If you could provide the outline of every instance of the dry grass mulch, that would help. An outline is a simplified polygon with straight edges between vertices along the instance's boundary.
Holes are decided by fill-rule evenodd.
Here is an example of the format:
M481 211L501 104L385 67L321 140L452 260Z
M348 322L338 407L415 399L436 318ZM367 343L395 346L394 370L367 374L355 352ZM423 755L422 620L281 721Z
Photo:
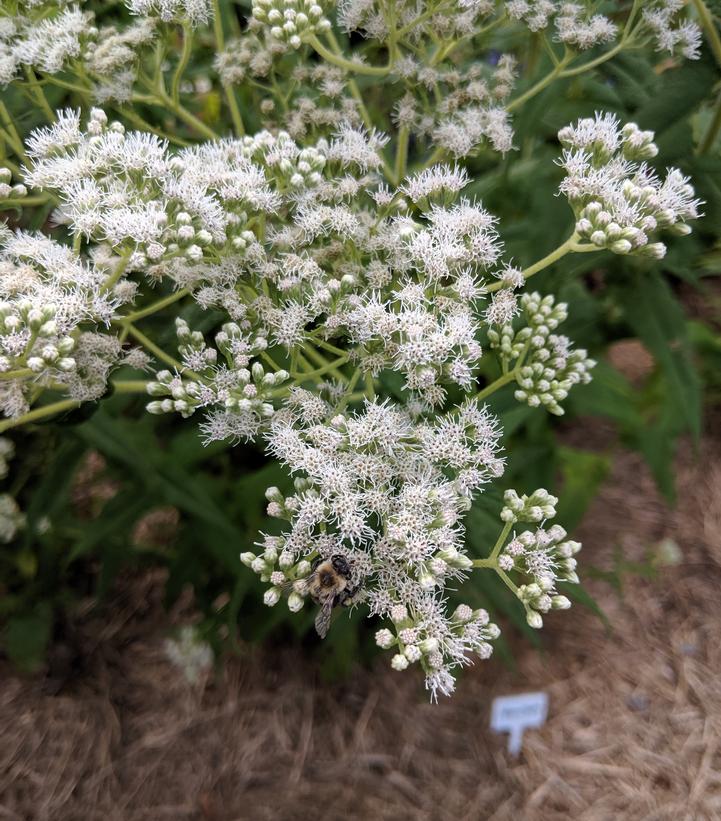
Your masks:
M673 512L664 505L639 457L619 451L612 474L581 528L584 562L609 567L617 544L632 561L665 538L673 538L683 550L683 564L663 570L655 582L628 577L623 599L603 581L589 584L614 625L610 634L592 613L578 607L547 620L553 643L544 656L520 644L516 673L496 661L476 666L462 678L456 697L437 706L428 705L418 677L390 672L383 658L374 671L360 670L347 682L323 686L299 651L251 651L226 663L220 674L191 687L166 659L161 645L169 627L159 603L161 581L152 575L119 592L111 623L96 625L87 672L52 696L43 680L20 678L5 667L0 680L0 818L27 821L246 821L312 819L412 819L632 821L712 821L721 817L721 451L709 441L698 464L684 458L679 465L679 505ZM502 738L488 731L490 700L496 695L543 688L550 694L550 718L543 729L527 733L520 760L509 759Z

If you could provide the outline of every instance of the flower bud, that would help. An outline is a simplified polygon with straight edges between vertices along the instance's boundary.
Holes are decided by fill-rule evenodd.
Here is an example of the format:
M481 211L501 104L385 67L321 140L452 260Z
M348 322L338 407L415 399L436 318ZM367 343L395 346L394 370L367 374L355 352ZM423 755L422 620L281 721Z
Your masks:
M543 620L541 615L537 612L533 610L528 610L526 613L526 619L529 626L535 629L541 629L543 626Z
M396 643L395 637L390 630L384 628L376 631L375 638L376 644L383 649L388 649Z
M289 594L288 601L288 607L291 612L298 612L303 608L304 604L304 600L302 596L294 590Z

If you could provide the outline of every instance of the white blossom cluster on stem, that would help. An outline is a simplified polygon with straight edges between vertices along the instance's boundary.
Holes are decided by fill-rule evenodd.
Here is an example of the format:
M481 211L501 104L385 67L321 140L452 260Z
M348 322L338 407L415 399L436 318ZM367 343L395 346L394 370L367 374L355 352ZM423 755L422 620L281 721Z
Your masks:
M367 402L360 412L350 413L307 391L295 389L283 409L274 415L268 435L269 451L296 475L294 494L284 497L276 487L268 490L269 515L289 521L290 529L281 536L266 536L261 555L245 554L242 559L272 584L266 600L270 605L278 601L286 584L294 591L288 603L293 610L301 607L305 588L298 582L310 573L312 559L344 556L352 569L354 586L359 587L371 613L389 619L398 629L400 654L393 658L393 667L419 661L426 672L428 688L448 694L452 689L452 669L468 662L470 653L490 656L490 640L498 634L486 615L447 611L445 600L446 588L464 579L472 565L464 544L462 521L476 491L503 473L503 461L498 454L500 431L497 419L472 399L455 410L428 421L416 422L405 410L387 403Z
M458 588L475 572L493 572L516 596L531 626L540 627L545 613L570 606L561 585L578 581L575 555L580 548L553 519L557 499L541 488L529 495L507 491L498 542L477 556L466 538L465 517L484 487L503 479L502 422L485 402L499 389L530 407L560 415L569 390L590 381L594 360L558 331L568 308L548 294L522 292L527 280L566 255L606 249L618 254L664 255L661 233L687 234L701 207L688 180L674 168L661 177L649 164L658 152L652 133L602 112L560 130L562 190L575 217L564 244L524 269L507 260L497 219L475 195L464 159L482 154L482 162L513 156L515 111L553 82L589 71L626 47L668 50L674 57L698 58L699 29L681 16L681 0L596 5L542 0L322 0L254 0L243 24L231 27L210 0L126 0L124 15L96 17L88 2L18 0L0 20L0 82L31 97L47 123L22 140L0 100L0 134L6 166L0 169L0 201L10 209L45 206L47 232L0 228L0 430L55 416L113 391L148 394L147 412L191 419L205 440L253 441L291 475L266 491L272 525L241 558L264 582L268 606L352 605L383 622L375 636L398 672L419 664L432 697L452 693L458 668L489 655L500 628ZM171 657L198 675L209 659L189 633L167 647ZM24 520L11 496L0 498L0 541L12 540ZM342 568L342 595L322 596L312 585L318 565ZM531 37L550 71L539 80L525 76ZM81 109L52 110L45 91L83 100ZM13 449L0 438L0 474ZM135 371L135 379L118 379L120 365ZM383 89L370 105L370 86Z
M644 161L655 157L658 152L652 131L642 131L634 122L622 126L614 115L596 113L595 118L585 118L559 131L559 139L564 148L560 163L567 174L559 189L566 195L577 217L576 228L577 235L600 248L606 248L618 254L641 254L657 258L664 257L666 250L665 244L655 238L664 230L683 236L691 232L689 221L698 218L700 205L688 178L675 168L669 169L663 179Z

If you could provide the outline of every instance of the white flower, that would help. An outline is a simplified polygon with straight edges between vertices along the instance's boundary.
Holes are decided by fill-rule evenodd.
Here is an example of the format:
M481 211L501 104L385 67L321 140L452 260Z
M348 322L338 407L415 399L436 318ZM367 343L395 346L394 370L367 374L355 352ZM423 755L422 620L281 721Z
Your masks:
M157 15L164 22L188 20L195 27L206 24L213 17L213 6L209 0L126 0L129 10L134 14L149 17Z

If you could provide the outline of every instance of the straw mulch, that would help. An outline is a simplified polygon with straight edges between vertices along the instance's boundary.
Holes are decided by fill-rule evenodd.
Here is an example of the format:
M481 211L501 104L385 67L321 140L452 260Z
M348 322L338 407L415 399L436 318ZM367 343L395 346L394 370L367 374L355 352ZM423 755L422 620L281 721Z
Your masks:
M152 576L130 582L120 592L106 621L90 621L81 628L87 658L84 669L53 694L47 679L22 679L3 668L0 689L0 819L80 821L215 821L279 819L484 819L702 821L721 818L721 451L706 441L699 464L687 457L679 461L679 507L671 512L663 505L639 457L618 451L613 472L582 526L583 560L598 567L611 567L615 546L621 545L627 561L640 560L666 537L675 540L683 552L682 564L664 569L654 582L626 575L623 599L604 581L589 584L614 625L610 635L590 612L577 606L547 620L551 644L543 657L519 642L516 673L497 661L477 665L461 679L456 697L435 707L427 703L418 677L391 672L384 658L373 671L360 670L348 681L324 686L299 650L251 651L226 663L220 674L191 687L165 658L162 647L169 623L160 606L162 580ZM550 718L543 729L527 733L519 761L508 758L503 739L487 730L492 696L542 687L550 694Z

